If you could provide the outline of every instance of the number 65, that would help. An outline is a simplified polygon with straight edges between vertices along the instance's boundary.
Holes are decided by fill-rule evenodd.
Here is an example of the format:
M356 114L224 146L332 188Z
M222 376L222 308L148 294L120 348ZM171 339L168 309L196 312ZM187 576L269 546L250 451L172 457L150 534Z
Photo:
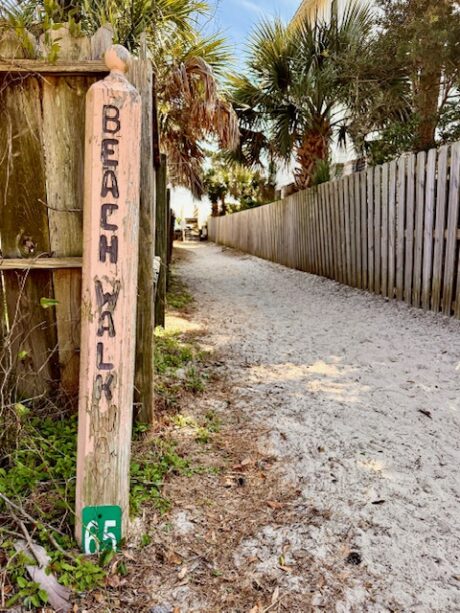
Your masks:
M116 520L105 520L103 524L102 543L98 537L99 529L99 525L97 521L93 520L88 523L85 530L84 545L84 552L91 555L99 552L102 544L103 547L109 540L111 544L111 548L115 551L117 547L117 540L114 532L108 530L117 526Z

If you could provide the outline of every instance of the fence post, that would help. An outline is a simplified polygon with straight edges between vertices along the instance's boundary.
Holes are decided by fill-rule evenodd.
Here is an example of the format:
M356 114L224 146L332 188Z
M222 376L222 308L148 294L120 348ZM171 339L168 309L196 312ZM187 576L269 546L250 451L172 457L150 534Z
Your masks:
M155 303L155 326L164 326L165 322L165 304L166 300L168 236L168 207L167 184L167 162L166 157L163 153L161 156L161 162L156 174L156 214L155 237L155 254L161 258L161 267L157 287Z
M137 311L135 397L136 403L139 408L136 414L137 420L143 423L154 423L154 357L153 353L155 284L154 274L155 238L155 171L153 163L153 135L152 130L154 107L152 94L153 88L153 74L152 63L147 57L146 49L141 47L141 58L132 63L129 73L130 80L139 92L142 100L142 125L140 203L139 254L138 295Z
M129 53L117 44L108 50L105 57L111 75L89 88L86 104L84 221L82 323L76 507L76 537L86 553L93 553L103 547L116 548L128 525L129 515L129 471L132 419L135 347L136 304L138 260L141 100L136 90L125 77Z

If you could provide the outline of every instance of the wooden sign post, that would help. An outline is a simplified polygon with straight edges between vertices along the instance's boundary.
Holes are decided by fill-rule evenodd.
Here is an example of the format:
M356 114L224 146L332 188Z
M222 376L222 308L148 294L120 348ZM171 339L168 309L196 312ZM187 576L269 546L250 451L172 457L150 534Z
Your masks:
M107 78L94 84L87 93L86 107L84 222L82 325L76 502L76 537L86 553L92 554L104 548L116 548L125 534L129 518L129 471L131 442L135 352L139 217L141 100L139 94L125 77L130 54L121 46L115 45L106 52L105 61L111 72Z

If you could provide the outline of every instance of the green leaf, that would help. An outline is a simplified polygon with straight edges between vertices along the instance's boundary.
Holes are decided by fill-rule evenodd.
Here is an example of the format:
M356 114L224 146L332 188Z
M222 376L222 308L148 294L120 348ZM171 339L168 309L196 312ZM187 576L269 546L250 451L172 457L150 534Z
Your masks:
M27 581L24 576L19 576L17 579L17 583L20 588L24 588L26 587L28 582Z
M29 355L29 352L25 350L20 350L22 351L18 352L18 359L22 361L23 360Z
M46 604L48 601L48 594L45 589L41 589L38 591L38 595L41 601Z
M60 303L57 300L43 297L40 300L40 304L43 309L47 309L55 306Z
M23 404L21 403L16 403L14 406L15 411L18 416L21 417L25 416L30 413L30 409Z

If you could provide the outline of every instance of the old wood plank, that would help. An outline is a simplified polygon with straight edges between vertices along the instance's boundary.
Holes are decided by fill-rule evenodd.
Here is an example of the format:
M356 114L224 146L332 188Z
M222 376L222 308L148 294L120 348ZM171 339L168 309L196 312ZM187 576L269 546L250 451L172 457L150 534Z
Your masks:
M382 294L382 288L381 277L382 263L381 252L382 228L381 217L382 213L381 209L382 193L382 166L377 166L374 170L374 275L374 292L377 294Z
M427 311L430 307L431 297L433 253L434 220L435 208L436 186L436 172L437 150L433 149L428 152L426 172L425 207L423 250L422 283L422 296L421 300L423 309Z
M333 251L333 279L340 281L340 244L338 226L338 200L337 181L330 182L331 209L332 225Z
M165 265L167 253L167 220L168 216L167 177L167 164L166 155L161 155L161 166L157 169L155 178L156 182L155 191L155 255L161 258L161 267L156 290L155 299L155 326L160 326L164 327L165 323L166 292L167 270Z
M78 257L82 255L83 235L82 223L84 170L85 100L86 92L96 79L74 75L64 78L51 74L42 82L43 146L45 163L47 200L51 251L58 257ZM77 270L65 272L60 271L53 274L54 293L57 301L56 316L61 387L67 394L76 396L79 385L80 313L81 297L78 292L81 285L81 273ZM60 57L70 62L86 61L90 54L90 41L84 37L74 38L66 27L52 31L52 39L59 40Z
M345 178L343 178L338 181L339 207L339 224L341 248L342 272L342 283L347 284L348 282L348 273L349 261L347 257L347 234L346 230L347 226L347 219L345 203Z
M356 259L356 285L359 289L363 287L362 276L363 278L362 263L362 250L361 221L360 176L356 171L353 175L353 193L355 217L355 239L356 243L355 247Z
M396 200L397 178L397 161L391 161L389 168L389 189L388 212L388 276L387 297L392 298L394 297L395 290L396 264Z
M431 309L436 312L440 310L444 251L445 239L446 215L448 156L450 147L446 145L439 149L437 180L437 187L435 211L434 250L433 261L432 282L431 295Z
M72 76L94 76L98 77L103 76L108 73L107 69L104 63L99 60L81 60L77 61L61 60L52 63L40 60L26 59L7 59L0 56L0 73L11 73L35 75Z
M423 229L425 209L425 192L426 170L426 152L419 152L417 156L416 185L415 217L414 236L414 257L413 280L413 295L412 304L417 307L420 307L421 299L422 277L423 237Z
M6 258L0 259L0 270L49 270L72 269L81 269L82 265L82 257L43 257L41 258Z
M452 311L452 305L454 294L455 261L458 247L456 239L459 215L459 196L460 174L460 143L454 143L451 149L451 156L450 177L447 222L447 233L443 283L442 310L444 314L450 315Z
M381 212L381 292L382 296L388 296L388 243L389 239L388 232L389 204L389 163L387 163L382 166L382 189Z
M155 173L153 155L153 134L152 130L154 107L153 71L151 62L142 52L142 57L132 62L127 76L141 96L142 106L140 206L138 292L136 331L135 403L137 407L137 419L143 423L154 423L154 382L155 378L154 361L155 295L155 276L152 264L155 254ZM164 265L167 269L170 257L171 215L165 221L167 227L165 228L167 247ZM163 279L160 269L160 279Z
M405 235L406 187L406 157L402 156L398 161L397 177L396 196L396 274L395 278L396 290L396 298L401 301L404 296L404 257Z
M318 228L319 273L321 276L325 276L326 266L325 241L324 240L325 235L324 226L324 205L322 197L322 189L320 184L316 189L317 210Z
M404 299L408 304L412 304L412 290L413 268L414 246L414 223L415 201L415 194L416 156L412 153L407 160L407 178L406 201L406 211L405 252L404 292Z
M343 213L344 217L345 239L346 261L346 284L353 286L353 263L352 248L351 225L350 200L349 195L349 184L350 180L348 175L342 179L343 183Z
M41 137L43 128L41 90L39 79L33 78L6 85L0 92L0 109L2 120L0 126L0 149L3 153L0 159L0 183L2 190L0 201L0 231L2 254L8 258L28 258L40 253L50 253L50 245L46 197L45 163ZM0 317L9 322L8 331L11 335L11 355L16 357L21 350L27 352L28 360L18 360L14 357L12 367L16 374L16 390L22 397L32 397L49 392L59 378L58 356L55 350L57 342L54 309L42 309L39 302L42 297L54 299L52 276L48 270L37 270L30 272L6 271L2 272L6 302L0 304ZM0 57L15 59L24 52L21 42L12 30L5 30L0 36Z
M361 246L362 268L362 289L368 289L368 276L369 272L368 263L368 216L367 193L367 176L365 171L359 173L360 193L361 228Z
M368 257L368 287L369 291L374 292L375 283L374 272L374 195L374 168L368 168L366 172L367 192L367 235Z
M87 96L85 140L84 251L83 255L82 330L77 465L75 535L79 543L83 541L85 553L89 553L83 537L85 508L106 505L119 507L121 511L121 538L125 537L129 522L129 478L134 382L136 326L136 302L138 269L141 115L141 99L132 86L119 72L107 80L94 83ZM111 176L118 189L112 189L110 194L100 187L106 185L108 169L107 161L114 161L115 174ZM115 68L121 60L114 49L107 59L108 65ZM109 154L102 145L106 137L118 141Z
M356 204L354 196L354 175L350 175L346 177L346 194L348 198L349 235L350 270L349 284L354 287L357 287L357 260L356 253L357 249L356 232Z
M326 242L328 249L328 269L327 273L329 278L334 279L334 242L333 223L332 214L333 210L332 191L332 186L330 181L324 186L324 195L326 206L326 229L327 233L326 238Z

